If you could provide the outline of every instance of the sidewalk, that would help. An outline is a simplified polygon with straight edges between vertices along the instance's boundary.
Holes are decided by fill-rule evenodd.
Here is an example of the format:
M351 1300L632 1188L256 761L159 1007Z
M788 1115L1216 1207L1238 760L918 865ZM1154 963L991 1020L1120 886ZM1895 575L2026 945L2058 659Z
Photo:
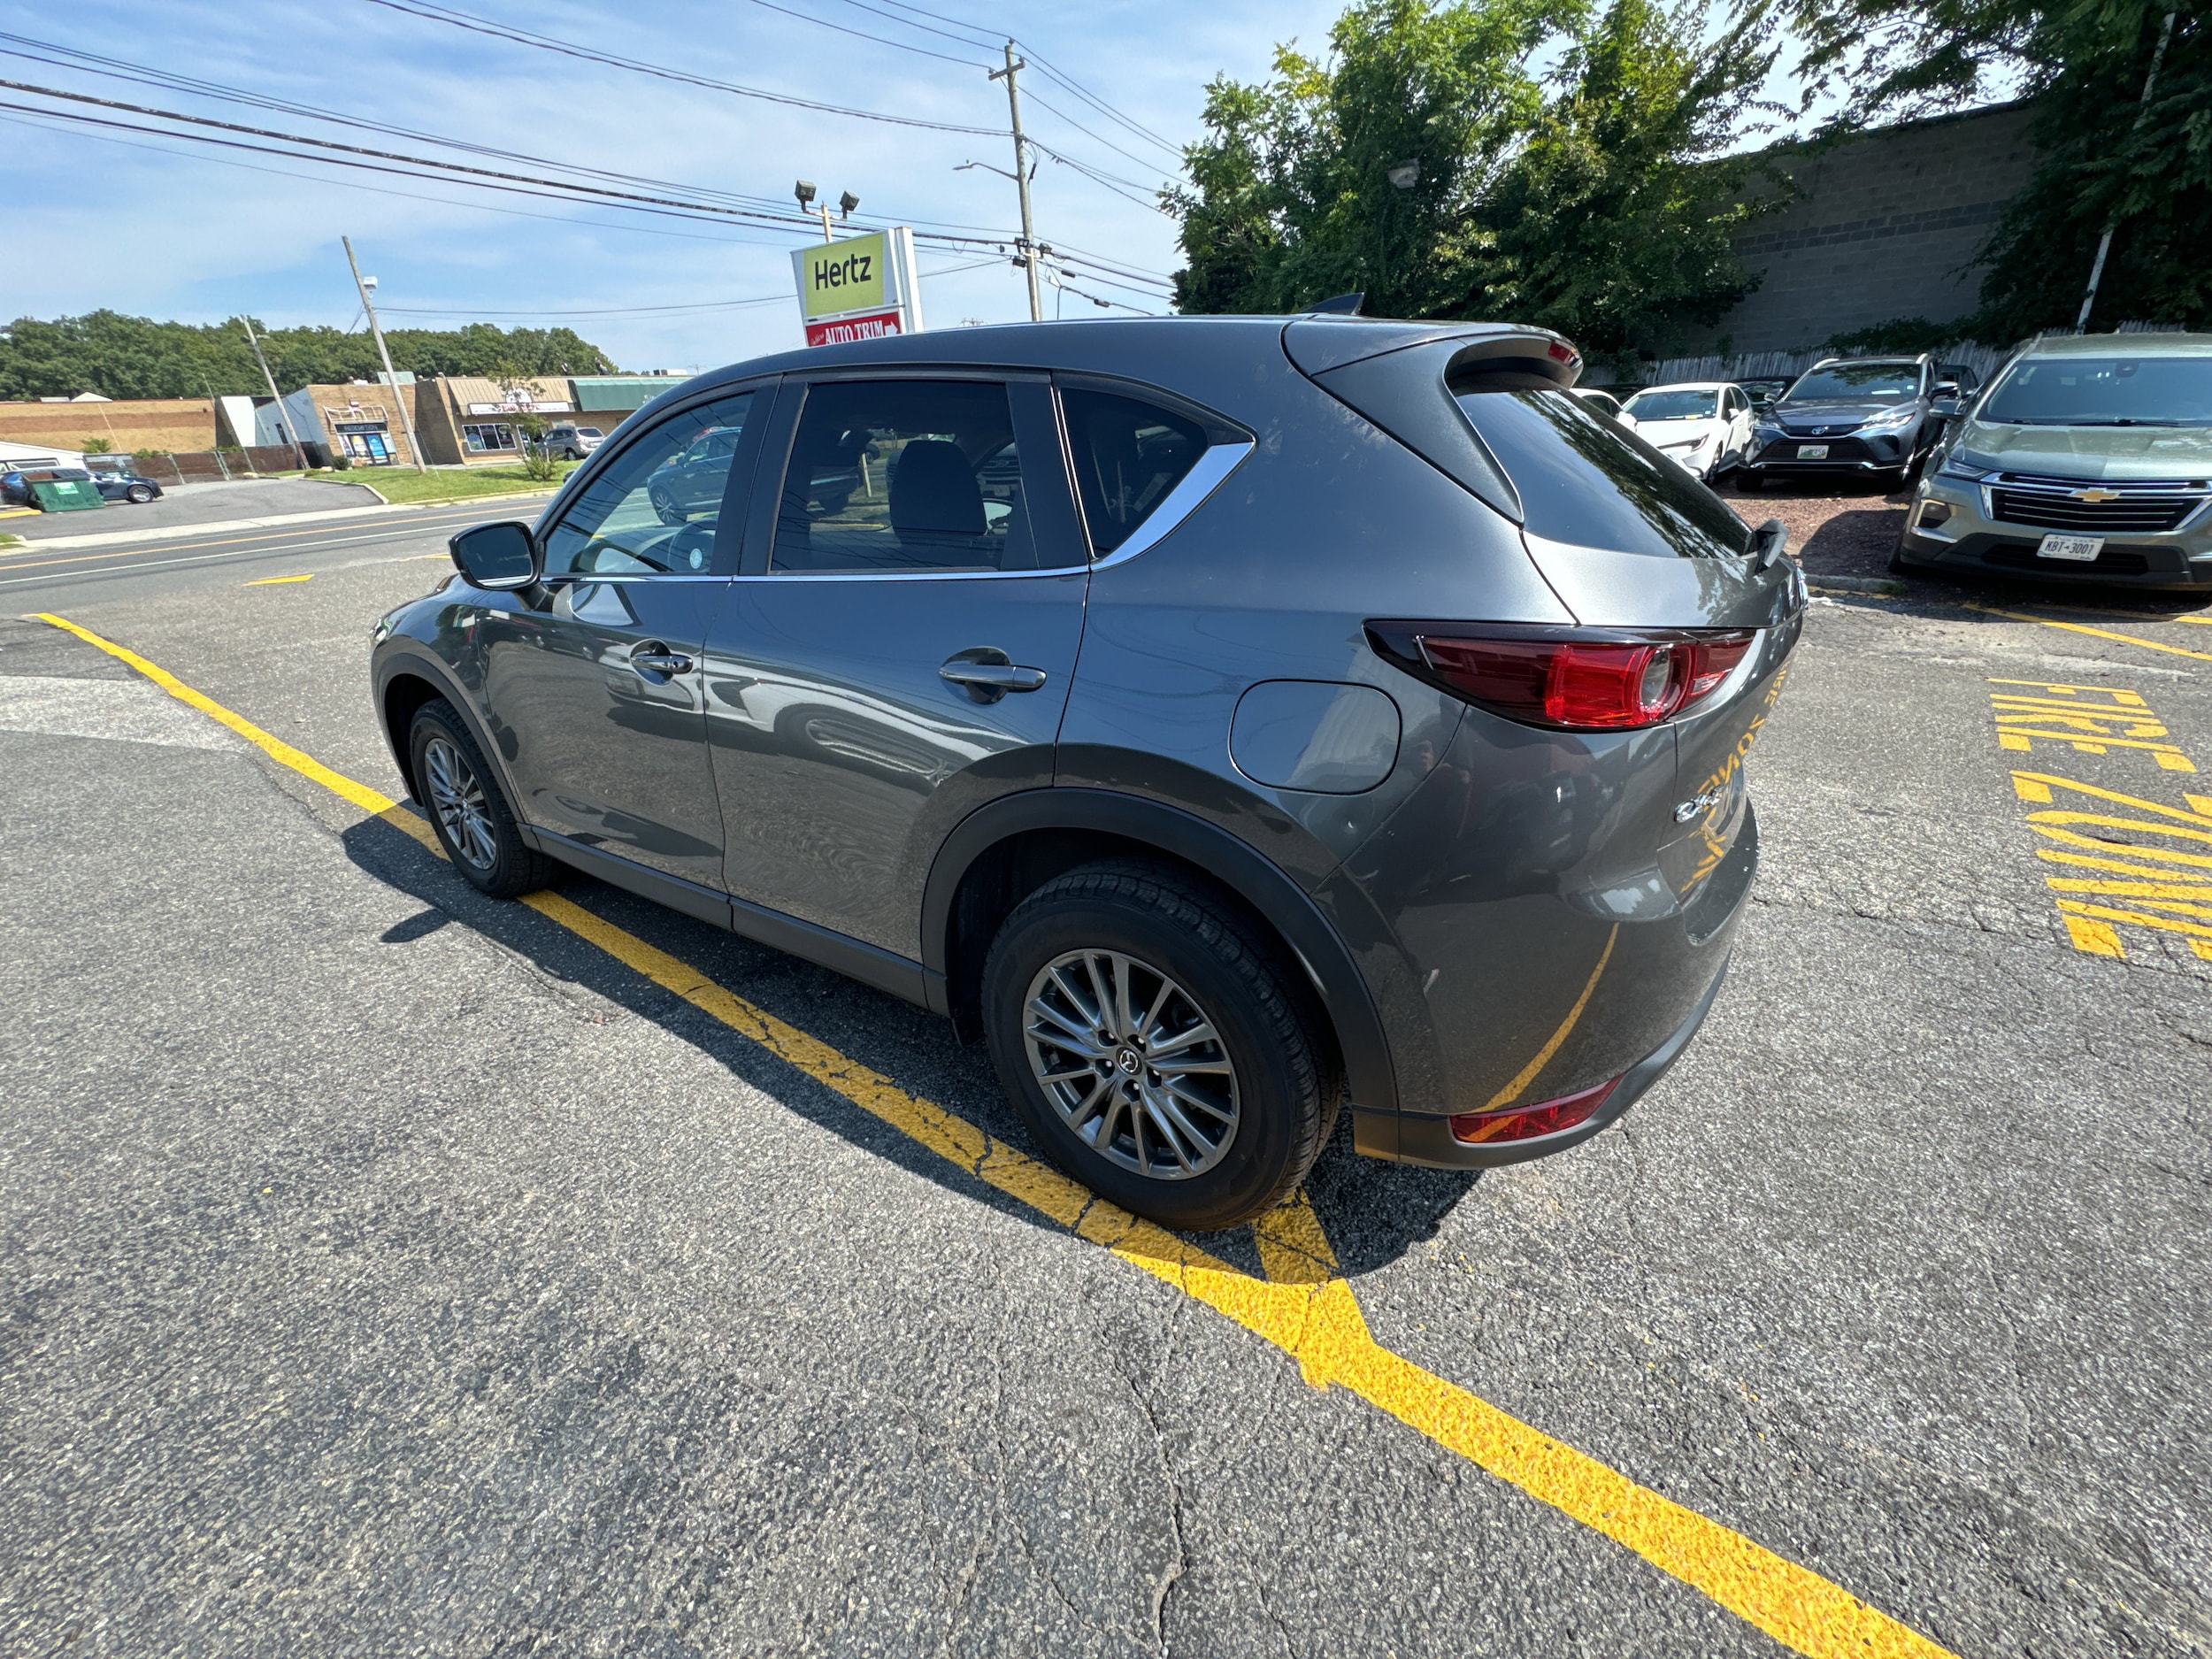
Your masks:
M0 558L66 548L101 548L257 529L279 528L400 515L432 513L520 499L550 500L551 491L526 491L509 495L474 496L451 502L382 504L208 521L182 525L41 537L0 549ZM6 526L19 531L19 519Z

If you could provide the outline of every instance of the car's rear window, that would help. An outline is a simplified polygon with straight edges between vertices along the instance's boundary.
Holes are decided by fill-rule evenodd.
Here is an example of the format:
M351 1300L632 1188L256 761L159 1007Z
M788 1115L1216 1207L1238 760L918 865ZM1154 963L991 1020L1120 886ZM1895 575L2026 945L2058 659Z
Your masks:
M2212 357L2079 357L2069 355L2024 360L2015 365L1987 398L1977 418L1986 423L2081 426L2119 425L2212 426Z
M1455 400L1515 488L1522 503L1525 528L1534 535L1565 543L1663 557L1741 556L1749 546L1749 532L1725 503L1647 443L1563 390L1486 390L1458 393Z

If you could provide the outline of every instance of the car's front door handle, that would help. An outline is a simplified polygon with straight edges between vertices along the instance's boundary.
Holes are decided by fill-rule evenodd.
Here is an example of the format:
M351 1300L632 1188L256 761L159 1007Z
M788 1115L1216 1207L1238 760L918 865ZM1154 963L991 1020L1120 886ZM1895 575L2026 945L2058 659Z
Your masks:
M1032 692L1046 685L1048 675L1041 669L1013 664L1004 651L993 648L974 648L956 654L941 666L939 672L941 679L964 687L978 703L994 703L1010 692Z
M654 674L671 676L690 672L694 665L692 657L672 650L664 643L656 641L643 643L632 650L628 659L632 667L641 674Z

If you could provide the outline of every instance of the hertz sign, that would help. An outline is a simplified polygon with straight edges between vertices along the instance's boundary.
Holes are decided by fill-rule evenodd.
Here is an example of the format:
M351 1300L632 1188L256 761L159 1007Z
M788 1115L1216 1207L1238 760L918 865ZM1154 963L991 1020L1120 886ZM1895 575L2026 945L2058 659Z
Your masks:
M918 331L922 326L910 230L901 226L883 232L795 249L793 257L807 343L811 346Z

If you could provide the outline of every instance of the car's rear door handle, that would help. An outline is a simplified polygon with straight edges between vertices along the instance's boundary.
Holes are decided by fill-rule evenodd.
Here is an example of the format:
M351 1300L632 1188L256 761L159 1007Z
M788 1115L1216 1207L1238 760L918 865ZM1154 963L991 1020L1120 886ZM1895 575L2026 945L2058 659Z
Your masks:
M1031 692L1045 686L1048 675L1041 669L1013 664L1005 652L995 648L973 648L956 654L942 664L938 672L944 680L964 687L971 696L979 703L995 702L1010 692Z
M692 657L680 652L672 651L664 643L655 641L642 643L632 650L628 660L633 668L642 674L677 675L689 672L694 665Z

